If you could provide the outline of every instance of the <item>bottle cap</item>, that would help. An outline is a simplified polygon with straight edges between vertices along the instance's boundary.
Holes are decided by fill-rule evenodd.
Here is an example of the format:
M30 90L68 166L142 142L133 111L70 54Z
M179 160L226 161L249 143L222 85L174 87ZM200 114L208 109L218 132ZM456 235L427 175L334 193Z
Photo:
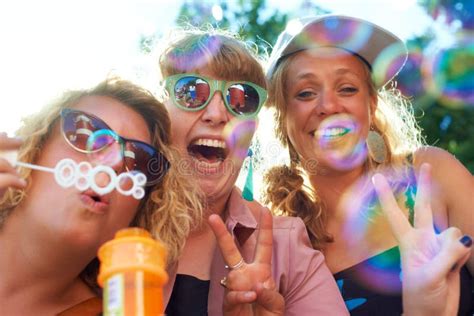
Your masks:
M140 228L125 228L117 232L114 239L101 246L98 252L98 256L101 263L98 279L99 286L103 286L104 282L111 276L117 273L134 270L139 270L154 274L165 284L168 278L165 270L166 260L166 249L161 243L153 239L149 232Z

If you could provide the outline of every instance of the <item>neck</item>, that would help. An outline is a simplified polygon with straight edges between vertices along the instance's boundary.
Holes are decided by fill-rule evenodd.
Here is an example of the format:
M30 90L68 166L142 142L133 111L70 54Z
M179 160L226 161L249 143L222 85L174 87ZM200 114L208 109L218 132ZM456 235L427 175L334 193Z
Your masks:
M223 217L226 215L225 213L227 206L227 204L229 200L233 190L233 187L230 191L225 194L220 196L217 198L207 197L205 213L206 219L209 215L213 214L217 214Z
M309 178L311 185L316 191L318 196L322 200L327 211L329 220L343 219L344 215L341 210L337 207L342 197L358 180L362 178L365 168L363 165L347 171L335 171L333 170L318 174L313 174L309 176Z
M86 249L79 249L70 245L65 245L63 239L55 236L44 227L40 227L26 217L24 210L15 209L5 221L0 232L0 247L2 251L0 255L0 301L9 303L5 305L21 308L28 310L46 306L61 306L68 307L94 295L88 288L78 277L83 268L93 259L94 253Z

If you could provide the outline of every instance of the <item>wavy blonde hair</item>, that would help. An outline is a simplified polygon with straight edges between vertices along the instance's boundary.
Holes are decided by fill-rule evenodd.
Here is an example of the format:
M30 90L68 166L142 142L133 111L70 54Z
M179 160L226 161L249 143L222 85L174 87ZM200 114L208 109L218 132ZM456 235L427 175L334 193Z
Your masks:
M324 202L320 200L317 194L317 189L308 184L308 176L300 162L299 156L289 140L286 128L287 112L287 102L286 97L288 72L297 53L281 60L270 81L268 106L275 107L276 134L281 143L289 149L290 159L290 166L279 166L271 168L264 176L265 187L264 196L264 202L268 204L274 213L291 216L298 216L302 218L308 230L312 244L315 249L323 249L325 244L333 240L326 228L327 215L325 211ZM406 160L408 156L423 145L421 132L415 120L410 102L396 88L394 84L377 90L371 78L370 68L363 61L370 96L377 100L377 106L371 121L372 128L381 134L387 147L387 159L381 164L377 163L369 156L365 163L366 171L371 172L380 169L389 170L395 174L400 174L401 178L408 177L412 164ZM396 192L400 192L402 184L394 188Z
M214 28L200 29L191 27L184 29L176 29L172 31L168 37L158 48L159 58L159 65L161 73L163 79L172 75L181 73L192 72L204 69L224 80L243 80L252 82L264 88L267 86L261 60L259 59L257 46L249 42L245 42L234 33Z
M159 239L166 245L168 252L168 264L177 261L189 232L200 221L202 212L201 198L195 186L179 172L177 165L172 162L178 160L178 152L170 146L170 120L164 105L155 98L150 92L127 81L114 77L104 81L92 89L66 92L61 98L45 107L39 112L24 119L22 126L16 133L25 140L18 154L18 160L29 163L35 163L59 118L61 109L72 107L83 98L89 96L107 96L119 101L141 115L148 126L151 137L151 144L160 150L170 162L170 168L161 181L148 189L145 198L140 202L135 217L132 221L131 226L138 226L149 230L155 238ZM26 190L9 189L0 202L0 226L7 217L26 196L31 183L30 179L31 169L20 168L19 173L28 183ZM96 281L98 265L98 260L94 259L81 273L81 277L96 293L98 288Z

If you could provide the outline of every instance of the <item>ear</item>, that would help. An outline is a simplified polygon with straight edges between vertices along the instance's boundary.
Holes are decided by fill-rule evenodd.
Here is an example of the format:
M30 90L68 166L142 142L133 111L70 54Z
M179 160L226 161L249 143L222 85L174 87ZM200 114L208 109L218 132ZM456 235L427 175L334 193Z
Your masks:
M370 117L376 116L375 115L375 113L378 106L378 98L377 94L375 94L370 96L369 105L369 111Z

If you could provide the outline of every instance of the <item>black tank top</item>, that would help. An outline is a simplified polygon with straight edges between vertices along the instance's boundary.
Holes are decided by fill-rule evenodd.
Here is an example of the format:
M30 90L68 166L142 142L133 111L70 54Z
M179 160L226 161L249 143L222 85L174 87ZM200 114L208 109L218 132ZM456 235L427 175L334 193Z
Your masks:
M172 293L166 309L165 314L169 316L203 316L208 315L207 310L210 281L208 280L201 280L193 276L181 274L177 274Z
M358 264L337 273L334 276L350 314L354 316L362 315L366 316L373 315L400 315L403 313L402 304L402 290L400 260L400 253L398 247L394 247L378 255L372 257ZM461 269L461 294L458 315L463 316L474 315L474 305L473 280L466 266Z

